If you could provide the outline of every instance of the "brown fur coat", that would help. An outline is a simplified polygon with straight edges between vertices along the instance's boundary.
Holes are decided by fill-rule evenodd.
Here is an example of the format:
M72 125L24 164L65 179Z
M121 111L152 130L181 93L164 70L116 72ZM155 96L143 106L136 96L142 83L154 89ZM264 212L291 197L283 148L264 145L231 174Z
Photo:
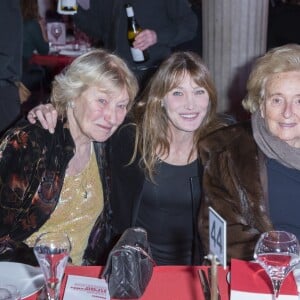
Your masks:
M220 129L205 138L200 145L200 156L204 166L204 171L203 184L204 194L198 220L198 230L203 240L203 244L207 253L209 248L208 215L208 207L210 206L218 212L227 222L227 253L228 263L231 258L236 258L248 260L253 259L254 246L258 238L261 233L272 229L272 224L268 214L267 178L266 169L265 158L253 139L251 125L249 121Z

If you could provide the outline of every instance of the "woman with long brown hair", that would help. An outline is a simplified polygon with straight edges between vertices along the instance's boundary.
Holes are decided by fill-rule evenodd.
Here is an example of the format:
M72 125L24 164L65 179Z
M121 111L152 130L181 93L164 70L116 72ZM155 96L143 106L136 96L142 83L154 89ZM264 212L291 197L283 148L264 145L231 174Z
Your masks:
M220 125L216 117L216 110L217 102L216 91L207 68L196 53L189 52L176 52L163 62L148 85L136 107L135 114L135 124L124 124L112 139L112 176L113 180L112 199L113 220L116 231L120 233L128 227L133 226L141 226L147 230L153 256L158 265L186 265L199 264L203 260L201 243L196 228L196 218L200 204L202 172L202 166L197 153L197 146L201 138Z

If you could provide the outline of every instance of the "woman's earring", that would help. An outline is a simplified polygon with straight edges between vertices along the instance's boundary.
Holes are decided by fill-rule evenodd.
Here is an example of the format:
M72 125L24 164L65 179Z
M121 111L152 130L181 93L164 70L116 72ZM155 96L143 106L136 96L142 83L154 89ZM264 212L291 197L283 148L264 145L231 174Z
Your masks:
M74 101L69 101L68 103L68 107L72 109L75 108L75 104Z
M162 99L161 102L161 107L164 107L164 103Z

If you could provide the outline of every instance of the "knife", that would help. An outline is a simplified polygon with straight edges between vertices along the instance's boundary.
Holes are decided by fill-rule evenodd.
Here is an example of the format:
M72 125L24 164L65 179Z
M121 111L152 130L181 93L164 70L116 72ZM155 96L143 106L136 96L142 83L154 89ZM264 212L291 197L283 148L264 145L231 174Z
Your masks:
M204 270L200 269L198 271L201 284L205 300L210 300L211 296L210 290L210 286Z

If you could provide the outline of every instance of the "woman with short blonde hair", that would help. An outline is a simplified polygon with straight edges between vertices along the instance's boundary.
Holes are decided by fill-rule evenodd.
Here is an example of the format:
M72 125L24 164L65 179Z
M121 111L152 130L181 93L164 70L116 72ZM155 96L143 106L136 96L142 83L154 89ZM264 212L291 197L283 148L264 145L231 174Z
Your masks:
M232 257L252 261L255 244L262 233L271 230L285 230L293 233L300 239L300 225L298 212L300 208L300 73L300 45L288 44L271 50L257 60L254 65L247 84L247 95L243 103L244 107L251 112L251 120L242 122L219 130L204 139L200 145L200 156L204 164L203 186L204 192L204 200L198 221L198 228L201 235L207 238L203 240L207 255L209 248L208 238L209 230L208 208L212 206L227 222L227 246L228 262Z
M243 101L243 107L247 110L252 113L256 111L260 106L265 99L266 95L266 83L270 77L274 74L278 73L291 71L295 71L299 70L300 66L300 56L299 58L300 45L296 44L291 44L291 45L273 49L268 52L265 56L258 58L252 71L247 82L247 89L248 93Z
M40 234L47 231L65 232L69 235L72 245L71 258L74 265L91 264L98 265L105 264L108 253L112 245L103 238L106 233L104 229L109 226L111 219L110 201L111 189L111 181L109 153L106 143L123 121L135 98L138 88L137 80L124 62L119 57L104 50L98 49L79 56L60 74L54 78L51 100L56 110L55 116L57 123L54 131L50 133L43 128L41 124L34 119L34 125L23 119L4 134L0 142L0 179L1 183L0 200L0 258L32 264L33 253L31 248ZM44 108L51 115L52 104L47 104ZM31 112L31 118L35 113Z

